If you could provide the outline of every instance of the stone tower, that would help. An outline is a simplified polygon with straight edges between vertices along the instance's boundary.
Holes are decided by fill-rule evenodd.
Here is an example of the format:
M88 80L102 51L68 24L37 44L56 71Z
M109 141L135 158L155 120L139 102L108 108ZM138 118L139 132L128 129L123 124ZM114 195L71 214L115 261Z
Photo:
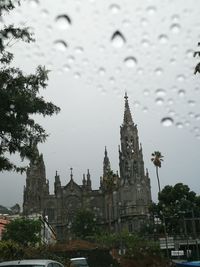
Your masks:
M137 126L133 121L131 113L129 106L127 93L125 95L125 106L123 123L120 129L121 149L119 146L119 158L120 180L119 194L120 206L120 214L122 221L126 222L129 231L135 230L139 229L144 220L148 215L148 209L151 202L151 195L150 180L148 175L148 171L144 172L144 163L143 158L142 147L139 141Z
M26 184L24 187L23 211L24 215L26 215L36 213L40 213L42 212L44 207L43 206L45 197L48 196L49 192L49 184L47 180L46 179L46 174L45 167L42 154L39 154L37 147L36 149L36 159L32 160L29 167L27 171Z

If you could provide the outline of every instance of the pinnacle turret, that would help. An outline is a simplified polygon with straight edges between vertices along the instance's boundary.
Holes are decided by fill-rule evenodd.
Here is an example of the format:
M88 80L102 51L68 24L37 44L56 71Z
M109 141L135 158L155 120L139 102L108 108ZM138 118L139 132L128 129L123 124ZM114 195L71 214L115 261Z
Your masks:
M131 112L129 106L127 93L126 92L124 97L125 101L125 106L124 115L124 119L123 123L124 125L128 125L133 124L133 122Z

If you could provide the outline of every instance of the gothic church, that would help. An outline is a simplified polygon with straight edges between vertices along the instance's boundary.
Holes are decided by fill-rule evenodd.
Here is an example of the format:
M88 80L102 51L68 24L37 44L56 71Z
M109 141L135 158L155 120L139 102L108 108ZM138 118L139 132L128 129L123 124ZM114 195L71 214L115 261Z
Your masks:
M81 209L88 209L94 213L97 223L105 229L115 232L119 232L125 228L130 232L138 231L148 218L148 210L151 203L151 194L150 179L147 171L144 170L144 165L142 148L139 140L137 126L133 121L129 106L127 94L125 96L125 106L123 122L120 128L120 132L121 146L119 146L119 175L112 172L106 148L103 163L103 173L100 179L100 185L98 190L93 190L89 169L86 175L83 175L82 184L78 185L75 180L71 168L70 180L66 185L61 186L60 178L56 171L54 186L54 194L49 194L49 184L46 178L43 156L38 154L38 158L37 162L31 162L27 171L26 186L24 187L23 210L24 215L28 215L36 213L47 217L49 222L56 230L58 240L66 240L70 235L70 228L77 211Z

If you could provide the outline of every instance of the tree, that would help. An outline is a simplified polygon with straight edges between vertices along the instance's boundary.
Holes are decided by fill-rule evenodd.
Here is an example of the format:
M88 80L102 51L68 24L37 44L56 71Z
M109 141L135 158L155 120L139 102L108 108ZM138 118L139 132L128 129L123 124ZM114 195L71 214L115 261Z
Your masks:
M156 151L153 153L152 152L152 156L151 160L156 168L156 174L158 183L159 193L161 192L160 183L158 171L158 168L161 168L161 162L163 161L163 157L161 153L162 152Z
M85 210L84 209L79 211L78 211L72 224L72 230L73 232L76 236L84 239L88 237L92 236L96 233L98 229L97 228L96 219L94 215L91 211Z
M192 218L199 217L200 211L199 200L199 196L196 196L195 192L190 190L188 186L181 183L178 183L173 186L168 185L163 188L159 195L159 200L158 205L154 204L154 213L162 220L164 215L167 229L168 232L173 234L182 233L188 232L187 233L194 231L192 223Z
M9 171L13 170L19 172L25 171L26 168L15 165L7 156L7 154L19 153L21 159L28 158L30 159L35 157L35 146L39 143L45 141L48 135L42 126L35 122L32 115L39 114L44 116L50 116L60 111L60 108L50 102L46 102L39 94L40 89L47 88L48 70L41 66L38 66L34 74L25 74L18 68L11 66L14 55L9 50L12 45L17 41L21 40L28 43L34 40L28 28L20 28L9 25L0 30L0 122L0 172L5 170ZM2 0L0 6L0 15L7 13L14 9L15 7L12 0Z
M31 245L35 245L42 240L40 235L41 229L41 221L39 220L34 220L26 218L19 218L14 220L13 220L8 224L5 227L2 238L4 240L10 240L15 242L24 246Z

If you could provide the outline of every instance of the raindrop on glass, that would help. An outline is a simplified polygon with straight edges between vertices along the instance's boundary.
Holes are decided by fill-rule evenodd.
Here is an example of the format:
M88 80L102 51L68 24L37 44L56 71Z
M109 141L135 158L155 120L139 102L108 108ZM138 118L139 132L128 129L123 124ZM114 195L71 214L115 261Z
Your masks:
M112 14L116 14L119 13L120 9L120 6L116 4L111 4L109 8L112 13Z
M162 105L164 103L164 99L162 98L156 98L155 102L156 102L157 105Z
M47 18L49 14L48 10L46 9L42 9L41 12L41 14L43 18Z
M14 109L15 107L14 103L13 105L12 103L10 106L10 109Z
M125 65L129 68L134 68L137 64L137 59L134 57L128 57L124 59L124 61Z
M29 0L29 3L32 8L35 8L39 6L39 1L37 0Z
M56 49L57 50L61 52L62 52L66 51L67 47L67 45L65 41L61 40L58 40L54 42L54 45Z
M149 89L144 89L143 93L145 97L146 96L149 96L150 92Z
M63 70L66 72L70 71L70 66L67 64L66 64L63 66Z
M200 120L200 114L196 114L195 117L196 120Z
M74 63L75 59L74 56L68 56L67 60L69 64Z
M170 117L165 117L161 119L161 123L164 127L168 127L173 125L174 122L172 118Z
M126 40L124 36L123 36L121 32L117 31L112 35L111 39L112 43L112 44L114 47L119 48L123 46L125 44Z
M163 69L161 68L156 68L155 70L155 74L159 76L162 74L163 74Z
M150 7L146 7L148 8L146 9L148 14L150 15L154 15L156 12L156 7L154 6L148 6Z
M185 95L185 90L181 89L178 91L179 98L180 97L184 97Z
M180 25L175 23L176 24L172 24L170 28L170 29L172 33L177 34L179 33L181 29Z
M168 39L168 36L164 34L162 34L158 36L158 39L161 44L163 44L167 43Z
M76 46L75 51L77 54L82 54L84 51L83 47L77 47Z
M183 123L181 122L177 122L176 125L177 128L182 129L183 127Z
M105 75L105 71L106 72L104 68L103 67L99 68L98 73L98 74L102 76Z
M81 75L79 72L75 72L74 75L75 78L78 79L82 76Z
M157 92L155 92L158 97L164 97L166 95L166 91L163 89L160 88L155 91Z
M185 76L182 74L181 74L177 76L177 81L182 82L185 80Z
M188 100L188 104L192 107L195 106L196 102L193 100Z
M69 16L65 14L63 15L61 15L57 16L55 20L56 20L56 24L58 28L64 30L68 28L69 28L69 27L71 24L71 20Z

